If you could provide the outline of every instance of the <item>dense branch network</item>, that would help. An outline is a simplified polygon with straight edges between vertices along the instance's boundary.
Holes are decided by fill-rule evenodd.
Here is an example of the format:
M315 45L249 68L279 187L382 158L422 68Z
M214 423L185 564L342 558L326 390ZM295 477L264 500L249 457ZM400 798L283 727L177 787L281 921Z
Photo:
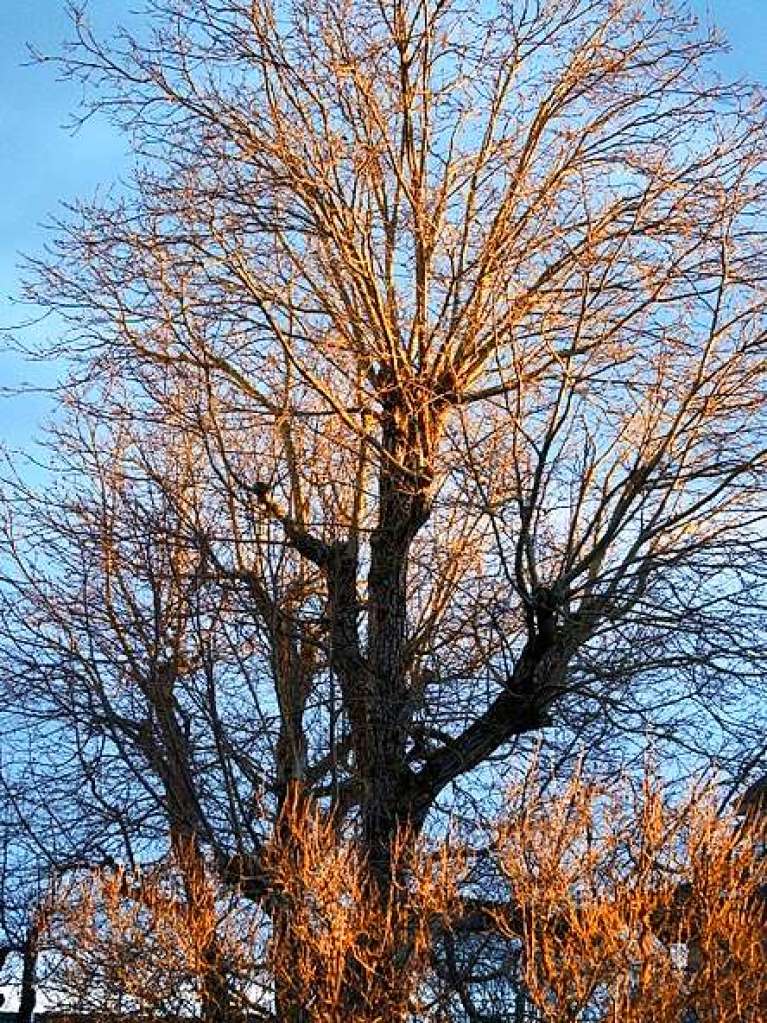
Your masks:
M515 771L536 741L566 762L580 743L601 763L632 755L648 737L686 757L744 761L760 743L760 721L746 718L763 664L765 278L763 109L751 89L719 83L707 66L721 44L669 5L622 0L482 4L479 12L451 0L337 2L197 0L186 9L160 0L143 36L101 44L82 17L60 67L92 89L93 108L129 130L138 161L131 189L110 204L81 203L58 228L50 256L34 265L28 298L55 313L60 329L41 354L68 360L64 409L51 433L52 485L39 490L7 473L1 668L19 719L57 734L62 756L52 783L62 796L55 860L114 853L135 861L166 838L216 862L223 880L267 898L261 855L296 787L361 836L383 888L392 880L391 841L401 827L428 828L444 807L459 814L503 771Z

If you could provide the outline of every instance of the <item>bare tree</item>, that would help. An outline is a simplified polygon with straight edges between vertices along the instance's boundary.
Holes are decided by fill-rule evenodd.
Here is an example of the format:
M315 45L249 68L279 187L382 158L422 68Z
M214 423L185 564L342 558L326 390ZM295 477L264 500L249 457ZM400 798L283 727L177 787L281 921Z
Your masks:
M17 1016L19 1023L31 1023L37 997L38 961L47 923L47 910L49 890L48 877L44 867L31 852L18 817L19 803L16 794L6 789L6 779L2 777L2 793L0 797L0 976L4 985L14 981L18 991L18 1003ZM0 1006L5 1001L0 995Z
M719 83L708 65L721 44L668 3L627 0L506 1L474 7L447 0L335 3L156 0L143 36L99 43L81 16L61 68L93 88L93 111L106 111L131 133L138 161L132 187L122 199L72 209L28 293L66 325L43 353L67 358L73 377L63 390L70 411L52 438L63 487L42 495L11 485L5 615L6 675L28 685L27 711L72 723L81 764L100 763L94 798L108 804L112 776L140 796L140 813L113 815L110 831L148 842L153 827L213 850L222 877L264 897L261 851L295 785L358 827L383 897L392 879L391 842L403 824L415 833L515 743L550 727L561 750L576 737L603 752L620 739L654 736L688 754L730 753L759 732L741 713L756 700L763 656L764 372L764 116L751 89ZM45 545L32 563L30 539Z

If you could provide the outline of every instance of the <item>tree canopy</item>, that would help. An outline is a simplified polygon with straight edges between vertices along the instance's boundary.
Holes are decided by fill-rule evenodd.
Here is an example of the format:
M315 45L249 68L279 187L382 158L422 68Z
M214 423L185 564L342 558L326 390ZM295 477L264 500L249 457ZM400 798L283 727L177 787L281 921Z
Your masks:
M111 116L129 134L136 158L132 179L110 198L79 203L57 224L47 257L32 263L27 299L56 316L40 358L62 357L70 370L48 438L51 462L45 486L6 472L1 669L13 775L57 798L37 812L52 864L133 861L165 842L214 861L221 880L264 899L263 853L295 791L358 835L383 890L392 882L391 843L401 829L439 828L440 809L474 823L537 744L564 763L584 748L601 767L634 757L649 740L666 755L739 767L763 756L765 429L765 125L762 99L748 86L720 82L711 63L722 43L673 4L652 0L356 0L154 1L135 31L102 43L76 15L76 41L59 59L63 73L85 82L91 114ZM41 741L54 751L47 765L33 752Z

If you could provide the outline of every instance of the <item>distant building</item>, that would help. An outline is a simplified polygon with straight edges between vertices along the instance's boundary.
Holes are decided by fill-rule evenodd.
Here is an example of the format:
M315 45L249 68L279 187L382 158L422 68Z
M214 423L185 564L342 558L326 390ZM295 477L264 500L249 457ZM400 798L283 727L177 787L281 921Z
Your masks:
M739 816L752 816L767 815L767 774L751 784L747 790L736 801L736 810Z
M767 854L767 774L753 782L749 787L737 800L735 804L735 811L742 820L745 827L752 831L758 848L762 855Z

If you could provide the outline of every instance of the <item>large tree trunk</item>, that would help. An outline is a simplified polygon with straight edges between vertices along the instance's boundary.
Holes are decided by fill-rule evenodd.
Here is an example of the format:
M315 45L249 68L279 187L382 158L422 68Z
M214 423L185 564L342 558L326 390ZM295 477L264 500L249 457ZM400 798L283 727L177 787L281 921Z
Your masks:
M371 681L366 732L357 737L357 756L362 792L362 833L373 875L385 899L389 889L391 843L400 825L409 824L402 796L407 775L406 746L412 706L409 684L409 666L406 662L408 567L412 542L430 514L431 462L438 428L428 415L412 416L403 402L386 410L382 431L383 460L380 466L378 520L370 540L370 567L368 577L368 639L367 656Z

